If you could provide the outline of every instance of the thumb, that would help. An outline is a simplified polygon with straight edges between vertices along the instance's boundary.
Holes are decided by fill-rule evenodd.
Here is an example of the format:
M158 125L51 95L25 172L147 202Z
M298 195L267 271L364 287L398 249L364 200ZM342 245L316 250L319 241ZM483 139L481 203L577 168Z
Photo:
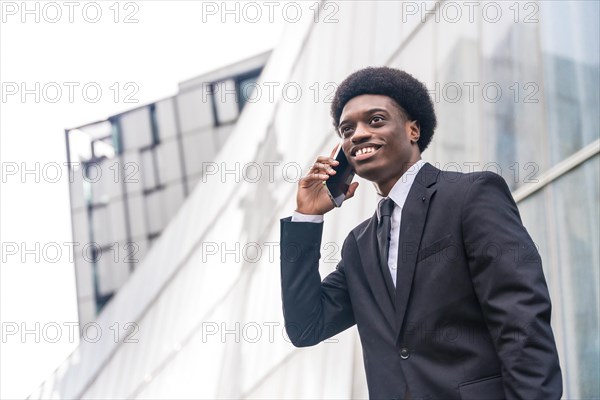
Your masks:
M353 182L350 186L346 194L346 199L352 198L354 195L356 190L359 185L359 183L357 182Z

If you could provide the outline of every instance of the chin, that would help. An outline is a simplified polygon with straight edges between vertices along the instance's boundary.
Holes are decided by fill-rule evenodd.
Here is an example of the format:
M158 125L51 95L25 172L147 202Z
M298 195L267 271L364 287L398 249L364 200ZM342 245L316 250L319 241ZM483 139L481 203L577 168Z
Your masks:
M354 166L355 170L355 174L362 178L375 183L388 181L399 174L397 162L380 162L384 160L377 160L378 162L371 163L367 163L360 165Z
M380 180L382 175L380 169L381 168L373 167L367 167L363 166L360 168L355 169L355 173L360 177L369 181L376 182Z

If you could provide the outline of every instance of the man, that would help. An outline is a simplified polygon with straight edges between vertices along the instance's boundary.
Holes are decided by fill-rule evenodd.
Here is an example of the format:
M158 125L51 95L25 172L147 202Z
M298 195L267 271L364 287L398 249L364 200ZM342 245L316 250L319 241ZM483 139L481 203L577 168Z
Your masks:
M356 324L361 338L370 398L429 399L559 399L562 393L561 373L550 321L551 305L539 255L532 240L523 226L515 203L505 182L499 175L489 172L464 173L441 171L420 159L431 140L436 123L432 102L424 85L405 72L384 67L363 69L350 75L337 89L331 109L334 125L342 140L342 148L357 175L372 181L381 199L374 215L354 228L345 239L338 267L321 282L318 267L324 214L334 208L323 184L334 173L335 159L319 156L308 175L299 180L296 210L293 217L281 219L281 273L283 308L288 334L294 345L300 347L314 345ZM348 189L347 198L352 198L358 185L355 181Z

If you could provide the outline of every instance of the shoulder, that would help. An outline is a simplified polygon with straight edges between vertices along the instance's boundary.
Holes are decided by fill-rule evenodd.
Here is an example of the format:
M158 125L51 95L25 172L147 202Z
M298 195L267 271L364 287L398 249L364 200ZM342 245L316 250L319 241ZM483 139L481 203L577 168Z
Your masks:
M507 201L512 203L512 195L506 182L502 176L494 172L490 171L460 172L455 169L438 169L434 167L429 167L429 173L437 173L434 186L437 190L436 197L438 197L442 204L456 204L463 208L467 204L472 204L475 200L480 200L493 203Z
M478 171L466 173L452 170L439 170L437 184L441 186L445 189L451 189L464 191L469 189L474 185L479 185L483 183L496 186L507 187L507 184L502 176L492 171Z

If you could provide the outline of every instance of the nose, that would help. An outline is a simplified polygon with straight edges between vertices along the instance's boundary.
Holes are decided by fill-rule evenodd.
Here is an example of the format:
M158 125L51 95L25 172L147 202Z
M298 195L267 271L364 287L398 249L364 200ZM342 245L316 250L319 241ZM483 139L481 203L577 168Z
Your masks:
M351 140L353 144L357 144L362 142L370 138L371 134L365 125L359 123L356 127L355 131L351 138Z

